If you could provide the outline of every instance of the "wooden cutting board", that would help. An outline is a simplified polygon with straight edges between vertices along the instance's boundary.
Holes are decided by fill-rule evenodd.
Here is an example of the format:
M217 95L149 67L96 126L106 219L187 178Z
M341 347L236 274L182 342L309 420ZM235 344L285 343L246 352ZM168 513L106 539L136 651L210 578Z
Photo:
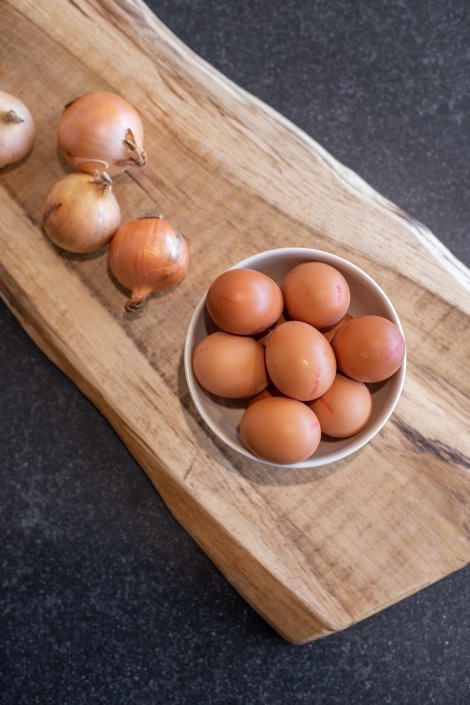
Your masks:
M470 273L424 228L375 192L296 127L224 78L178 41L139 0L78 0L56 3L45 0L4 0L2 4L1 88L22 97L35 116L39 135L30 158L0 174L0 289L4 301L36 343L102 411L154 483L170 510L241 594L283 637L300 644L345 628L468 564L470 556L470 400ZM392 418L368 446L345 461L321 469L294 471L257 464L225 450L197 416L185 383L181 353L190 316L210 279L254 252L281 246L310 246L346 257L373 276L390 296L404 325L408 349L408 372L403 395ZM144 315L132 316L123 312L127 294L108 275L106 250L89 257L67 256L50 245L41 228L43 198L54 181L68 171L56 148L56 126L65 103L96 88L121 93L137 106L144 120L149 163L114 180L125 221L152 212L162 213L187 237L191 255L190 271L179 287L152 299Z

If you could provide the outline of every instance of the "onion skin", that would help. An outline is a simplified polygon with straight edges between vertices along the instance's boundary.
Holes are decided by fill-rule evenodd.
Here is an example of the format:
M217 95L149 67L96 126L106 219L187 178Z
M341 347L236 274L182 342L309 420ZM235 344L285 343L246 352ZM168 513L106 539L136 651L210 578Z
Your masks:
M58 141L61 151L68 162L75 170L92 174L97 170L106 172L113 177L132 166L144 166L147 159L143 146L144 131L139 113L127 100L113 93L97 91L88 93L66 105L58 124Z
M33 146L36 132L34 120L27 106L20 100L16 97L4 91L0 91L0 169L6 166L17 162L27 155Z
M186 273L189 262L189 255L186 240L169 222L159 216L154 216L131 221L121 226L112 239L109 247L108 264L113 275L127 289L131 290L132 294L125 307L128 312L137 311L145 305L151 292L168 289L181 281Z
M44 229L54 244L68 251L80 254L94 252L107 244L120 225L121 219L120 207L112 191L112 183L109 175L97 173L93 176L83 173L72 173L61 178L53 185L46 197L44 205Z

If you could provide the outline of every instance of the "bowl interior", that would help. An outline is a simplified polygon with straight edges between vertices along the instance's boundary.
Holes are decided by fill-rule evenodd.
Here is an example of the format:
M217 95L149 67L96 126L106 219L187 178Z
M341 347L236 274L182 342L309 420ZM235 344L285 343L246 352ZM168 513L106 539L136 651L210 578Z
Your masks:
M335 267L346 277L351 293L351 305L348 312L353 316L372 314L381 315L391 320L402 330L400 322L391 302L379 286L364 272L348 261L323 251L300 248L281 248L257 254L238 263L232 268L250 268L262 271L281 285L287 272L302 262L315 261L327 263ZM238 430L240 420L246 407L246 400L225 399L208 393L197 383L192 370L192 355L195 348L204 337L218 329L207 314L204 295L199 302L191 319L187 334L184 353L185 374L191 395L198 411L212 431L229 446L248 458L270 465L270 463L255 456L245 447ZM348 439L332 439L323 437L317 450L309 459L297 464L283 467L305 468L319 466L339 460L354 452L367 443L382 427L392 413L400 395L404 383L406 360L401 367L389 380L369 386L373 397L373 412L368 424L361 432Z

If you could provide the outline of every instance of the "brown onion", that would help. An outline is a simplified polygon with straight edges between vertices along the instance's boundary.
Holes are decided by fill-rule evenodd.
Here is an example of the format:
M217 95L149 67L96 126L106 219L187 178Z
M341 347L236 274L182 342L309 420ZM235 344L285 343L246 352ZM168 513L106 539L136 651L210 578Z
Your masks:
M143 148L143 125L137 110L125 99L113 93L96 91L88 93L68 104L65 108L60 119L58 129L58 140L61 151L72 167L79 171L93 174L95 170L105 171L114 176L132 166L143 166L146 162L146 154Z
M25 157L32 147L35 137L35 126L33 118L29 110L23 102L14 96L4 91L0 91L0 168L16 162Z
M172 225L160 216L151 216L129 222L120 227L111 241L109 251L109 266L112 273L123 286L131 290L132 294L125 307L128 312L138 310L144 306L149 295L154 291L168 289L182 280L188 268L189 256L186 240Z
M82 173L68 174L57 181L47 194L44 206L44 228L47 234L54 243L62 248L75 253L89 253L97 250L108 242L119 227L121 220L120 207L112 191L112 181L106 173L97 172L92 176Z

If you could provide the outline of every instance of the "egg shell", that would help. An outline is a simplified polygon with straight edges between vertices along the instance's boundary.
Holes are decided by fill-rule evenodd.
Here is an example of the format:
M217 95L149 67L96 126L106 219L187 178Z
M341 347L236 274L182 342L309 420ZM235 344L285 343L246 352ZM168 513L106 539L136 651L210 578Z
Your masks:
M333 266L322 262L306 262L298 265L288 272L281 287L287 312L290 318L308 323L319 329L324 329L332 326L342 319L348 310L351 298L349 286L343 274Z
M320 425L314 412L305 404L296 400L283 397L272 397L257 402L246 409L240 421L240 433L248 448L256 455L272 463L281 464L291 464L304 461L314 453L320 443L321 435Z
M265 350L266 365L269 377L273 384L285 395L301 401L310 401L324 394L333 382L336 371L336 360L331 346L322 334L314 327L306 323L298 321L287 321L274 329L266 341Z
M384 381L394 374L402 365L405 355L405 341L399 328L391 321L381 316L375 315L363 315L352 319L339 329L332 341L332 345L337 361L338 369L348 376L356 380L368 383Z
M260 344L250 337L238 336L223 332L215 332L204 338L194 350L192 361L194 374L200 385L213 394L228 398L242 398L254 396L260 392L268 385L263 348Z
M366 426L371 416L373 404L370 391L366 384L346 377L341 374L337 374L333 383L324 395L310 403L309 406L317 416L323 433L335 438L345 438L356 434Z
M212 283L208 290L206 298L206 305L210 316L217 325L225 331L240 335L253 335L261 332L274 325L281 315L284 304L282 293L280 287L272 278L261 272L250 269L233 269L225 272L217 277Z

